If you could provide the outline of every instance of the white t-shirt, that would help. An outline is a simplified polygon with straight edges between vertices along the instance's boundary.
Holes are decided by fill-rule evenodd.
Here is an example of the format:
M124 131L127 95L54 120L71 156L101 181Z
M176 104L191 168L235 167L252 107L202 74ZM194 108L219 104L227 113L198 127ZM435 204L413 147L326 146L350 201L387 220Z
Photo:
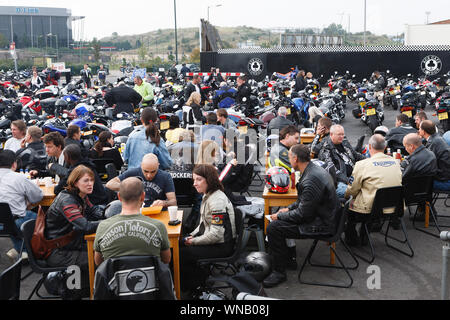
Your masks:
M6 150L10 150L14 152L17 152L20 148L21 150L21 144L24 138L20 139L19 139L12 137L6 141L4 149Z

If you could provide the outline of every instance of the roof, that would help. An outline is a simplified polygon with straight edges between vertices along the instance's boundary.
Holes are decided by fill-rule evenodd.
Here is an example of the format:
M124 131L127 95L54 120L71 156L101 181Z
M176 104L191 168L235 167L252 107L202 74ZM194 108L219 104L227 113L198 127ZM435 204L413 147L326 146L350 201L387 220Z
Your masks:
M431 25L440 24L450 24L450 19L446 20L444 20L432 23L430 23Z

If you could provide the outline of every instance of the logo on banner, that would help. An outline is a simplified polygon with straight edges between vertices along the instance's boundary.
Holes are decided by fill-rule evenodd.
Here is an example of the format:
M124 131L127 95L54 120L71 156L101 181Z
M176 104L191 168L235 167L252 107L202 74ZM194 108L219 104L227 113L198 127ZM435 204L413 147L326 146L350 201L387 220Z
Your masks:
M264 69L264 65L261 59L257 58L254 58L250 60L248 64L248 69L251 75L255 76L259 76L263 71Z
M421 67L422 71L427 75L435 75L439 73L441 71L442 67L442 62L440 58L434 55L429 55L422 60Z

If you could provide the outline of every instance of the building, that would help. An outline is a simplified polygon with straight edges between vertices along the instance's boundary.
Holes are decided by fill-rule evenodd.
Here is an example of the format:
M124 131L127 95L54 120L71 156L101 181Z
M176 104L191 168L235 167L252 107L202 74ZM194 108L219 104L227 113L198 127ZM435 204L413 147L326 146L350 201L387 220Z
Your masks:
M69 47L73 40L72 35L72 22L78 20L84 19L84 17L72 17L70 9L60 8L28 7L8 6L0 6L0 33L10 42L15 42L16 48L35 47Z
M441 21L429 24L421 25L406 25L405 40L405 45L450 45L450 20Z

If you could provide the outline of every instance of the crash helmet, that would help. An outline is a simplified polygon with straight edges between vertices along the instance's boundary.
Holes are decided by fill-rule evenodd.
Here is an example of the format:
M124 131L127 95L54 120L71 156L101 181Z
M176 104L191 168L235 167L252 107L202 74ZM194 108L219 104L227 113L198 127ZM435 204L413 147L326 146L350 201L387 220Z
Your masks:
M374 130L374 134L379 134L385 137L389 131L389 129L385 126L380 126L378 127Z
M256 281L261 282L268 276L272 273L272 262L271 257L268 253L264 252L250 252L244 260L241 267L243 269L252 276Z
M290 179L290 174L285 168L281 167L272 167L267 171L265 180L267 188L272 192L277 193L286 193L289 191Z

